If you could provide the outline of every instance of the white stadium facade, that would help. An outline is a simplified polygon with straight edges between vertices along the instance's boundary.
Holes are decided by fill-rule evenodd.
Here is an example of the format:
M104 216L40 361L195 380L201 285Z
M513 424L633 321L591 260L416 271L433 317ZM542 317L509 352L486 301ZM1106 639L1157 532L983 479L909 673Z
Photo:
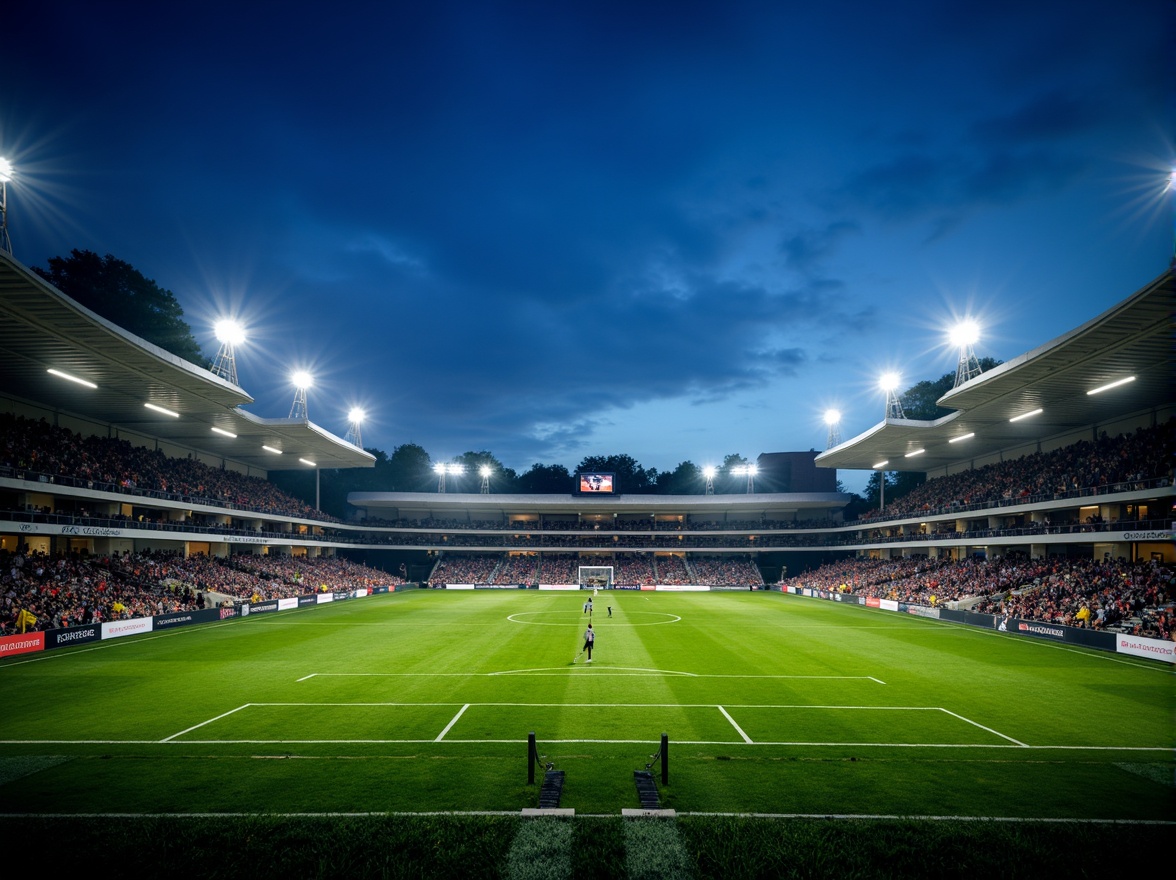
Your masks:
M1170 476L1059 490L1018 492L999 500L844 521L849 496L831 490L695 495L613 495L537 495L441 493L351 493L352 518L344 523L310 513L259 513L245 500L221 504L161 490L44 473L27 464L0 467L0 539L3 549L98 554L157 551L224 556L243 553L380 559L413 559L412 580L454 583L445 568L490 581L514 571L541 585L564 584L580 566L609 566L657 582L704 580L716 561L755 588L837 557L999 557L1008 553L1176 561L1172 538L1174 488ZM266 478L274 470L371 468L372 455L305 419L262 419L242 409L253 400L244 389L114 326L67 297L0 250L0 414L45 422L88 436L107 437L240 474ZM964 383L939 400L954 413L932 422L890 418L820 454L792 454L829 471L821 486L836 485L835 469L911 470L937 479L1093 440L1162 426L1175 416L1172 321L1176 292L1172 270L1075 329Z

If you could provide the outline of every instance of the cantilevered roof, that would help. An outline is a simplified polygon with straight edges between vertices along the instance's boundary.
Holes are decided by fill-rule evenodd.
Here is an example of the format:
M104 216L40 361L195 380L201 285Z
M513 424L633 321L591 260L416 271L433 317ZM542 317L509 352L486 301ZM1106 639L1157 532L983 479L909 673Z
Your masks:
M1176 309L1176 280L1171 269L1128 298L1070 332L994 368L945 394L937 403L957 411L934 421L889 419L816 457L817 466L847 469L871 469L886 460L885 470L929 472L1091 426L1105 425L1135 414L1173 407L1176 372L1173 355L1173 314ZM1090 391L1132 376L1134 380L1091 396ZM1041 413L1011 421L1040 408Z
M73 301L7 253L0 250L0 386L8 394L49 408L267 470L308 468L300 459L328 468L371 467L375 457L311 423L292 419L265 419L239 409L254 400L245 390L120 328ZM50 374L52 368L96 385L92 388ZM179 414L176 418L147 408L147 402ZM232 438L212 432L214 426L237 436ZM282 455L262 449L263 445L281 451Z

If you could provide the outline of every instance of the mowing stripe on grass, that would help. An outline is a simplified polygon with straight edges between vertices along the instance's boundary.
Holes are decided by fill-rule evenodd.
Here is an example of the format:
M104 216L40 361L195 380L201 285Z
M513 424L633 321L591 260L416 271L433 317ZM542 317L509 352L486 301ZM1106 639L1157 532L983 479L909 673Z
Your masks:
M631 818L624 821L625 845L625 866L629 880L685 880L694 876L694 865L681 841L675 820L666 818Z
M521 821L506 858L506 876L511 880L569 880L572 876L571 847L573 831L573 824L570 820L551 817L541 817Z

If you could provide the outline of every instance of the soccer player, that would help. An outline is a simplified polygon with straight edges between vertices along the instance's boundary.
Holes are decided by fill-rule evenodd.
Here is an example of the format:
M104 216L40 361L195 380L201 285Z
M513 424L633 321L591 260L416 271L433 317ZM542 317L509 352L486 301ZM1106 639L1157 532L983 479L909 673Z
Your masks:
M592 654L595 638L595 633L590 622L587 628L584 638L585 638L583 651L586 651L588 655L587 663L592 663Z

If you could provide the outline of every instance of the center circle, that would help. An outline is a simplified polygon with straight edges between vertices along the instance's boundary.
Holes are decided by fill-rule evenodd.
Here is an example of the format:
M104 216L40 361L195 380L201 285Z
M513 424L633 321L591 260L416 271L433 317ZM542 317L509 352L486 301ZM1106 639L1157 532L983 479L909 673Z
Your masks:
M529 625L548 626L557 626L580 625L587 616L578 611L533 611L511 614L506 618L512 622ZM609 626L643 626L667 624L681 621L681 616L662 612L641 611L626 613L626 620L623 621L616 617L610 618L604 617L600 619L609 621ZM566 618L561 621L550 621L526 619L521 618L540 617ZM657 618L661 619L634 622L627 620L634 617ZM586 622L592 622L591 618Z

